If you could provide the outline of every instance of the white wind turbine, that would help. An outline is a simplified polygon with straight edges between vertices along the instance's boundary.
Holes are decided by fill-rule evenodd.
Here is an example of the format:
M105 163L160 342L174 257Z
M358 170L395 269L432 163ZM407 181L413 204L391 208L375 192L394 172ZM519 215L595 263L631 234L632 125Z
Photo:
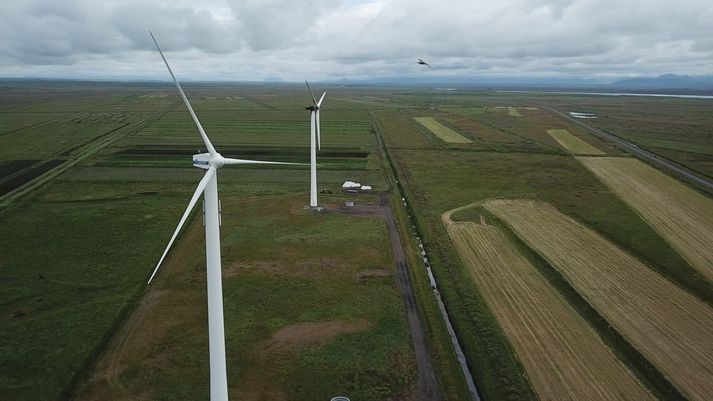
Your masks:
M243 164L268 164L297 165L297 163L287 163L226 158L216 151L211 143L170 67L153 34L149 32L175 84L178 91L194 122L209 153L204 153L193 155L193 165L206 170L204 177L201 179L164 252L157 264L148 282L150 284L191 211L202 194L204 198L207 280L209 335L210 373L210 401L228 401L224 330L219 226L220 226L220 210L217 187L217 170L224 165Z
M318 206L317 197L317 169L316 156L317 146L321 151L320 119L319 115L320 107L327 92L324 92L319 101L316 100L307 81L305 81L313 101L313 105L305 108L310 111L310 124L311 128L310 145L311 182L310 189L310 207L314 208Z

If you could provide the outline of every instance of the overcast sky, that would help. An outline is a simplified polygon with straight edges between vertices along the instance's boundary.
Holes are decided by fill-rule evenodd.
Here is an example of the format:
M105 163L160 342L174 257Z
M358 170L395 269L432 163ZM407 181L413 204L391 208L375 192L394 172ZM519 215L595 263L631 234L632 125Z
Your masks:
M612 77L669 74L713 75L713 0L429 0L60 0L3 0L0 15L0 77L132 78L161 79L169 78L147 32L153 29L179 79L255 80L278 79L289 81L422 75ZM420 56L434 65L434 71L428 71L414 62Z

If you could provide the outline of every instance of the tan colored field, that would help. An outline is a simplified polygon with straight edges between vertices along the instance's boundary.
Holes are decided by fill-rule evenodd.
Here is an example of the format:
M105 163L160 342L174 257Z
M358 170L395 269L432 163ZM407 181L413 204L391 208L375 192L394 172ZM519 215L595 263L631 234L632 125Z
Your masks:
M594 158L578 157L580 162L599 177L603 182L636 211L693 266L709 279L713 281L713 200L709 199L672 178L636 159L624 158Z
M515 350L539 398L545 400L651 400L655 399L617 358L587 323L566 302L516 249L496 227L469 222L448 224L448 232L471 275Z
M415 120L443 140L447 142L454 143L471 143L472 141L458 133L443 125L437 121L430 117L416 117Z
M485 203L486 208L506 221L523 240L539 253L570 282L572 286L636 348L662 372L690 400L710 400L713 389L713 310L698 299L670 282L595 232L563 214L547 203L530 200L495 200Z
M603 155L603 152L577 137L576 137L564 129L551 129L546 132L553 137L559 144L572 154L585 155Z
M522 117L522 114L514 107L508 107L508 113L510 116L521 117Z

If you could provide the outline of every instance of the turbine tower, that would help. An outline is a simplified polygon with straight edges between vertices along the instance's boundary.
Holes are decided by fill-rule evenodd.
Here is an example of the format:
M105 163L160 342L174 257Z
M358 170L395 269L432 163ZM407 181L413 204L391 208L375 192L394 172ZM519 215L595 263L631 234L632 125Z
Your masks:
M317 197L317 167L316 158L317 146L321 150L320 120L319 113L320 107L327 92L324 92L319 101L316 100L307 81L305 81L313 101L313 105L305 108L310 111L310 125L311 129L310 144L311 183L310 188L310 207L315 208L318 206Z
M184 103L194 122L209 153L204 153L193 155L193 165L206 170L204 176L200 181L167 246L147 283L150 284L157 272L182 227L199 198L204 194L207 285L209 333L210 374L210 401L228 401L228 396L224 330L220 245L220 215L217 184L217 170L225 165L250 164L271 164L294 165L298 163L287 163L226 158L216 151L205 132L166 59L153 34L149 32L169 72Z

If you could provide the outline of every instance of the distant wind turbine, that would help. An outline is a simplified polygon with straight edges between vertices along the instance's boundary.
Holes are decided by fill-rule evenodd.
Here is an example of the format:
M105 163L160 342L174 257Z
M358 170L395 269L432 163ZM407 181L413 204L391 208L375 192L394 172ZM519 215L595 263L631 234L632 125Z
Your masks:
M310 110L310 125L311 129L310 144L311 183L310 190L310 207L314 208L318 206L317 195L317 179L316 146L321 150L320 110L321 105L325 97L326 92L323 93L319 101L316 100L307 81L305 81L313 102L313 106L306 107L307 110ZM316 139L317 144L315 147L315 140Z
M148 282L150 284L157 272L182 227L202 193L204 197L207 280L209 335L210 373L210 401L228 401L228 395L224 331L220 245L220 210L217 186L217 170L224 165L253 164L269 164L294 165L298 163L287 163L226 158L216 151L205 132L181 87L170 67L152 32L149 32L169 72L184 103L194 122L209 153L204 153L193 155L193 165L206 170L204 177L201 179L164 252L157 264Z

